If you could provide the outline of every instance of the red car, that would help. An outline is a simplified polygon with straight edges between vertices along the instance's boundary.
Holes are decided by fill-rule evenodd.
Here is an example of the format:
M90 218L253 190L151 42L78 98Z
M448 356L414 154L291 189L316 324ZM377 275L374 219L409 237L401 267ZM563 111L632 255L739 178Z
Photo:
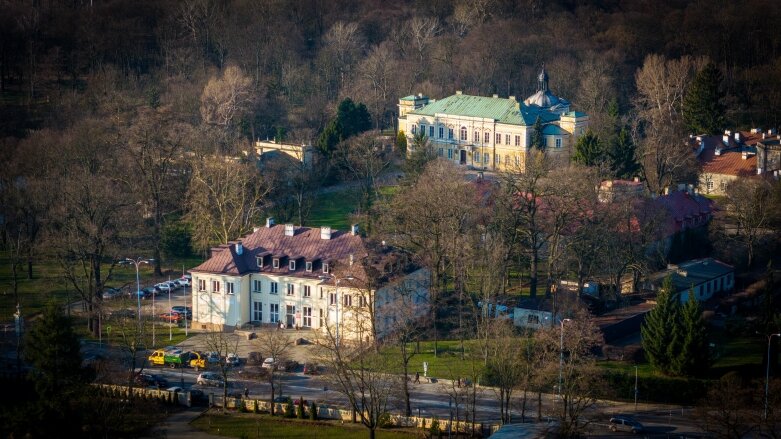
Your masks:
M158 316L163 320L170 323L179 323L183 318L183 316L177 313L163 313Z

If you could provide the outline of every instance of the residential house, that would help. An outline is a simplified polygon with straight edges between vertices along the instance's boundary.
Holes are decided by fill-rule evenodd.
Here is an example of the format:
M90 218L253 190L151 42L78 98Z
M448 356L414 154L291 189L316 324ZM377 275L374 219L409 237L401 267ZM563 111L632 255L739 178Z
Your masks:
M705 136L697 136L691 138L696 151L697 157L701 170L698 186L698 190L702 193L714 195L724 195L726 187L730 182L740 178L751 178L759 175L777 173L779 169L781 152L776 146L778 142L778 136L773 129L765 132L757 128L747 131L734 131L726 130L723 135Z
M217 330L231 329L249 323L260 325L266 324L288 328L303 328L330 331L341 339L351 339L385 335L397 318L410 318L424 315L428 306L428 272L411 264L394 249L383 246L378 250L370 252L366 241L357 231L357 225L347 232L324 227L319 228L297 227L292 224L276 225L270 217L264 227L259 227L240 240L213 248L209 259L191 270L193 286L193 327Z
M488 97L465 95L460 91L437 101L421 94L403 97L399 101L399 129L406 134L409 147L407 152L412 153L413 138L420 133L426 135L439 156L474 169L493 170L524 169L526 153L530 150L535 123L539 119L543 125L542 132L546 150L552 154L568 153L578 137L586 132L589 122L588 114L570 110L570 103L566 100L556 96L549 90L547 74L544 67L538 77L537 92L522 102L511 96L506 99L495 95Z
M712 298L714 294L730 292L734 289L734 267L713 258L704 258L689 261L675 265L671 264L666 269L649 276L648 280L642 284L642 288L647 291L658 291L666 277L670 276L676 293L679 294L681 303L688 301L690 289L694 291L695 299L699 301L705 301Z

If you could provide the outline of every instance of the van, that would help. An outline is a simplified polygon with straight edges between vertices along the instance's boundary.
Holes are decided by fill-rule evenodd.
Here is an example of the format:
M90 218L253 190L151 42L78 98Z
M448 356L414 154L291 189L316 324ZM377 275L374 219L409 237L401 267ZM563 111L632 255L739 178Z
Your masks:
M614 432L618 431L629 432L636 434L642 432L643 428L642 424L630 417L626 416L615 416L609 419L609 426L610 430Z

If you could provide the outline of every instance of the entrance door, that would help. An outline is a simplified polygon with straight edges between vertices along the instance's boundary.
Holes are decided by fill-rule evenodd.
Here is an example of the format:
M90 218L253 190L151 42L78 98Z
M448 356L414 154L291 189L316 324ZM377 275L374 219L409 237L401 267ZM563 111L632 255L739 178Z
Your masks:
M286 327L291 328L295 326L295 306L293 305L287 305L286 308Z
M466 164L467 157L465 156L467 155L465 150L460 150L460 164Z

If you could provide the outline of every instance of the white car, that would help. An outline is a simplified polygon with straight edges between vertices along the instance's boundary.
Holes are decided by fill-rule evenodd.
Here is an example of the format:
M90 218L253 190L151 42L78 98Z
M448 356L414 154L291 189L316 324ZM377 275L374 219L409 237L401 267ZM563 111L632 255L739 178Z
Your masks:
M190 286L191 284L191 278L186 277L182 277L182 278L176 280L183 286Z
M207 386L216 386L221 387L224 385L224 381L220 375L216 373L212 372L203 372L197 377L196 382L198 385Z
M274 371L277 367L276 361L273 358L269 357L264 360L262 364L262 368L270 369Z
M240 360L237 354L235 353L230 353L226 356L225 360L227 365L232 366L239 366L240 364Z

